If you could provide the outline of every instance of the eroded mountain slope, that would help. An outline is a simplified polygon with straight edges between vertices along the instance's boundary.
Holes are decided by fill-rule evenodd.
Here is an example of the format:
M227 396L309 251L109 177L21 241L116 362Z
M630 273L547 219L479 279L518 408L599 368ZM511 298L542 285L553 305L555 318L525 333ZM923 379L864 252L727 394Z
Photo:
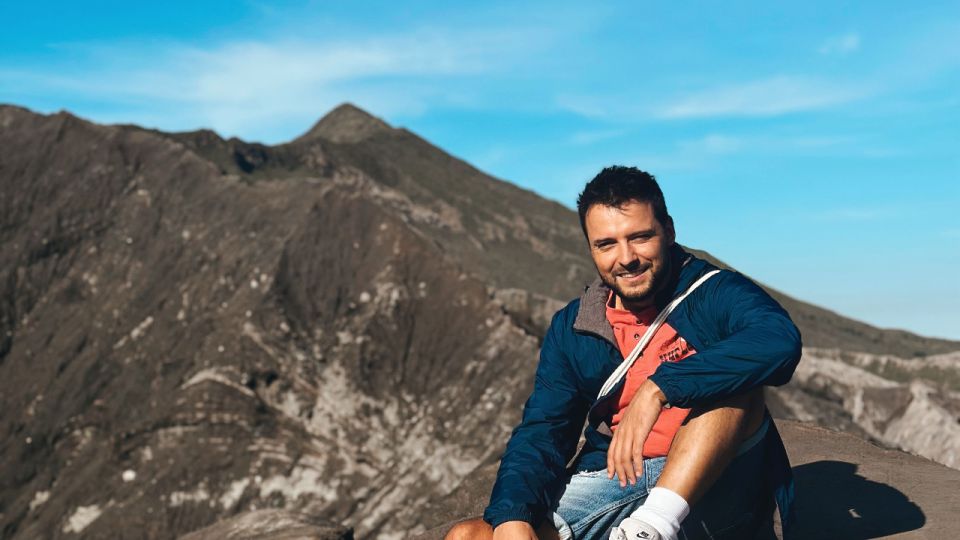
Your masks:
M495 463L530 385L540 338L552 313L593 276L573 212L484 174L406 131L395 129L351 106L333 111L306 135L286 145L268 146L224 139L209 131L169 134L127 126L97 126L64 113L44 117L16 107L0 107L0 401L0 529L6 538L101 536L168 538L250 509L280 507L352 526L360 537L400 538L424 528L423 508L434 508L466 477ZM786 298L810 345L843 343L846 350L900 354L908 363L915 350L930 354L959 349L954 343L879 330ZM810 392L798 398L795 414L833 415L852 429L866 430L844 404Z

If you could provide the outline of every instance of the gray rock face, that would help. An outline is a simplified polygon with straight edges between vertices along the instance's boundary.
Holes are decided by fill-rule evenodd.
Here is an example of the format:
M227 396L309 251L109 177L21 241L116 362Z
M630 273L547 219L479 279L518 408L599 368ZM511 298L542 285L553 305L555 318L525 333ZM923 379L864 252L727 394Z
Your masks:
M960 493L954 488L960 480L960 472L921 458L876 446L854 436L794 421L778 420L777 426L786 444L794 470L799 520L797 538L862 539L877 538L930 539L953 538L960 525L960 515L955 511L960 505ZM441 540L450 527L459 520L479 515L494 481L496 469L490 468L465 480L456 498L443 508L436 508L430 519L431 528L414 538L418 540Z
M956 391L956 378L960 371L960 354L954 353L921 358L905 359L889 355L876 355L825 349L807 349L791 383L784 387L771 390L772 397L780 406L777 416L796 419L863 435L879 443L923 456L955 469L960 469L960 392Z
M348 528L332 524L320 522L311 516L273 509L248 512L219 522L213 525L180 537L180 540L353 540L352 531Z
M509 426L490 421L490 411L515 411L523 398L512 390L525 385L538 340L517 326L484 284L445 256L441 248L406 223L421 210L399 193L377 184L356 169L337 168L329 175L250 183L228 173L174 139L136 129L95 126L66 115L43 117L13 108L3 108L4 210L2 321L7 343L2 365L3 434L1 495L3 536L22 538L107 535L164 537L192 530L239 511L280 506L348 524L366 536L400 537L418 522L417 507L494 455Z
M406 131L394 129L354 108L340 109L299 140L273 147L223 139L208 131L168 134L126 126L97 126L64 113L44 117L16 107L0 106L0 403L0 534L5 538L172 538L251 511L280 508L353 528L358 537L403 538L432 526L431 514L452 504L447 496L465 481L493 470L531 385L539 342L551 313L593 277L575 215L561 206L487 176ZM841 337L852 350L871 350L890 341L884 332L834 318L829 326L809 326L825 345ZM910 336L903 342L930 355L960 348L955 343ZM802 329L819 309L793 301ZM841 403L830 403L837 417L859 427Z

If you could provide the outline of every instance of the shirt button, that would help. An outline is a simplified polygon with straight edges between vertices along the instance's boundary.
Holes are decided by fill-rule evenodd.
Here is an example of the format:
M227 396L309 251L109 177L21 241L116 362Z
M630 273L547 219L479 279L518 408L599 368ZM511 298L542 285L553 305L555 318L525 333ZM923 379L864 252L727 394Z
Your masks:
M641 336L637 333L633 335L634 339L639 339L640 337Z

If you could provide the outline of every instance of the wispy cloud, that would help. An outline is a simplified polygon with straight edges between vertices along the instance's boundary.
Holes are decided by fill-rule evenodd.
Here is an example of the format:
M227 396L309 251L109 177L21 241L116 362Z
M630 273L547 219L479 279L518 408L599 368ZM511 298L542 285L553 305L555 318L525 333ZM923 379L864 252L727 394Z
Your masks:
M517 151L516 148L496 144L487 148L483 151L473 156L472 157L472 163L481 169L489 171L493 170L507 160L513 158Z
M697 137L678 140L657 154L649 153L636 158L646 164L655 164L658 170L695 170L716 167L719 160L744 155L763 155L767 156L798 155L814 156L825 155L835 152L863 154L870 149L862 147L863 142L856 137L848 135L812 135L798 136L756 133L750 134L735 134L714 132ZM815 218L822 221L841 220L862 220L872 217L881 217L870 212L879 212L878 209L848 209L825 212Z
M439 78L467 78L515 66L519 44L531 42L528 33L501 30L449 32L417 31L402 35L331 42L226 42L205 49L178 43L155 44L147 43L78 44L61 46L83 61L56 69L0 65L1 90L37 95L69 95L93 102L111 103L111 114L128 121L144 122L144 117L156 119L164 129L211 126L230 134L271 132L270 127L307 122L337 104L345 95L385 116L395 113L410 115L424 109L427 102L442 103L444 98L430 81Z
M638 109L631 101L617 96L605 96L568 93L564 92L555 96L554 103L557 108L583 117L597 119L606 119L625 118L633 120L638 116L642 115L643 111Z
M820 110L859 100L870 95L871 91L867 86L800 76L775 76L741 83L732 83L700 90L675 99L664 99L657 96L617 95L594 95L563 93L555 97L555 105L561 109L588 118L622 122L655 119L668 120L714 118L773 117L787 114ZM670 93L670 89L665 89L664 94Z
M859 33L852 32L841 35L828 38L822 43L818 50L821 54L828 55L837 54L842 55L849 54L858 50L861 44L861 39Z
M735 153L743 148L745 142L742 138L719 134L710 134L701 138L692 140L681 141L678 146L683 150L691 152L719 155Z
M746 148L747 140L740 137L716 133L704 135L706 136L677 141L668 148L660 152L634 156L631 162L636 163L642 168L656 172L677 171L687 171L707 169L714 165L717 159L740 152Z
M857 86L800 77L779 76L740 84L719 87L699 92L663 106L657 113L661 118L676 119L718 117L766 117L822 109L856 100L868 95L866 89Z
M807 215L812 220L822 222L865 222L881 220L893 218L901 214L904 211L888 207L842 207L827 209Z

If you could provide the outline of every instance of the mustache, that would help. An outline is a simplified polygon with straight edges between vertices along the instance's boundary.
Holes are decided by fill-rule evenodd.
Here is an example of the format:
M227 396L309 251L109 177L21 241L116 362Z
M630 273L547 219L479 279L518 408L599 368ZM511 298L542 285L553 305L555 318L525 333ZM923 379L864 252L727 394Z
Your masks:
M634 262L634 263L626 266L622 266L617 270L613 272L614 276L618 277L623 275L630 274L642 273L648 269L653 265L649 264L642 264L638 262Z

